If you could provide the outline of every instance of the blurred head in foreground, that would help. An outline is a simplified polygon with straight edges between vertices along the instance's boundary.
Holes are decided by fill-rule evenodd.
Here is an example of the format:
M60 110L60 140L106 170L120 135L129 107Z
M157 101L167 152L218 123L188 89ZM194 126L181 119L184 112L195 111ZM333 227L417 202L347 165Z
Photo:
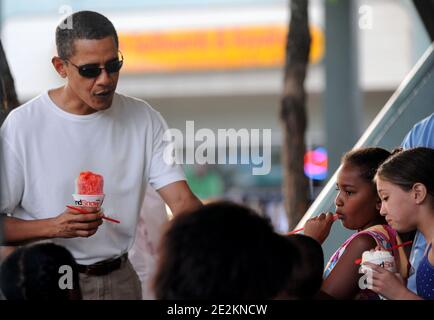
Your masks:
M321 245L311 237L299 234L287 236L286 239L290 245L289 250L293 256L293 266L291 276L286 288L281 295L281 299L316 299L319 292L323 281L324 261L324 257Z
M268 220L260 216L249 208L228 202L219 202L206 205L194 212L175 217L171 222L163 237L160 248L157 274L154 279L154 288L157 299L276 299L289 282L292 269L294 253L286 238L275 233Z
M0 289L7 300L77 300L81 299L81 294L79 284L79 277L75 260L69 251L64 247L50 243L43 243L18 248L5 259L0 268Z

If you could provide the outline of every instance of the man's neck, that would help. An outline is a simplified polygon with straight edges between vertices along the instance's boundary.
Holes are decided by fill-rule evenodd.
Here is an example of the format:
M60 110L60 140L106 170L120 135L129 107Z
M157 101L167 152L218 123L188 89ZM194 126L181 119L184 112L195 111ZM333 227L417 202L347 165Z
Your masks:
M80 100L76 98L72 98L68 91L66 86L65 86L54 89L47 91L49 96L56 105L61 109L66 112L77 115L88 115L97 112L97 111L91 108Z

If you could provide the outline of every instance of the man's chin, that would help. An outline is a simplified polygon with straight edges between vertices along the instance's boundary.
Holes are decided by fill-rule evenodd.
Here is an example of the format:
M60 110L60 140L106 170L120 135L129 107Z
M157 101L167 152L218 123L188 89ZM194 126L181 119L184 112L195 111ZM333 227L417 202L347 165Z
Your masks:
M99 111L103 111L109 109L111 107L111 103L108 104L100 105L94 107L95 110Z
M91 105L90 105L92 109L93 109L97 111L101 111L109 109L111 106L112 105L113 99L108 99L105 101L96 101Z

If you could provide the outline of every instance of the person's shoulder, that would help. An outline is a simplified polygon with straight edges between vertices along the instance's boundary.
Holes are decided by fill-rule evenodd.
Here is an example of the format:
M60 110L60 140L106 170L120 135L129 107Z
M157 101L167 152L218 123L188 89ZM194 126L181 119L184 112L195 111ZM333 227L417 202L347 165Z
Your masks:
M8 114L8 118L15 120L18 118L21 118L29 116L41 105L43 98L44 94L41 94L26 102L15 108Z
M433 134L434 136L434 113L429 116L423 119L414 125L410 131L408 132L401 145L406 149L407 149L419 146L425 146L432 147L434 143Z
M410 131L410 134L418 134L422 131L428 130L429 129L433 130L434 128L434 113L431 114L431 115L427 117L416 123Z
M20 128L20 130L24 130L29 125L34 122L37 117L41 115L40 108L43 103L43 99L44 93L34 98L17 107L10 111L2 125L2 132L4 135L4 132Z
M434 113L431 114L431 115L423 119L417 123L416 124L414 127L414 128L418 128L425 127L423 128L430 126L430 127L434 126Z
M122 94L116 93L116 101L119 107L121 107L123 116L127 118L129 122L134 123L141 127L145 128L145 127L151 130L156 127L163 127L166 125L164 119L160 113L156 110L147 102L141 99ZM148 124L147 126L143 126L144 123Z
M368 251L376 247L376 241L368 234L363 232L359 232L359 233L353 236L349 242L345 247L345 250L341 254L337 263L342 266L350 267L351 266L355 266L355 261L363 256L363 252Z
M129 109L129 110L133 110L138 112L157 113L158 113L149 103L142 99L141 99L123 94L119 93L115 93L116 98L120 104Z
M347 247L347 250L361 252L369 250L375 248L377 244L375 240L370 234L363 232L359 232L350 242Z

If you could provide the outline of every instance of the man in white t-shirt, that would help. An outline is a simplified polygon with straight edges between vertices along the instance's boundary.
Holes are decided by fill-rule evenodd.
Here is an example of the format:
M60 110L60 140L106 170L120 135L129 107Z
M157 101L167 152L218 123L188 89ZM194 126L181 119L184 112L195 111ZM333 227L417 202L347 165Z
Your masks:
M56 43L58 55L51 60L60 77L67 79L65 85L44 93L11 112L1 127L0 138L0 212L8 215L2 217L4 228L4 241L7 246L38 240L48 239L69 249L79 265L81 289L84 299L141 299L140 281L127 258L127 254L133 243L139 212L148 182L157 191L175 215L201 206L200 202L193 194L187 184L182 170L178 165L168 164L164 156L169 143L162 138L167 126L161 116L145 102L115 92L123 60L114 26L107 18L95 12L81 11L69 16L56 30ZM117 224L102 219L103 213L94 211L84 214L64 208L72 202L71 194L75 192L74 179L83 171L95 172L104 176L104 214L121 222ZM72 22L72 27L68 27L68 22Z

